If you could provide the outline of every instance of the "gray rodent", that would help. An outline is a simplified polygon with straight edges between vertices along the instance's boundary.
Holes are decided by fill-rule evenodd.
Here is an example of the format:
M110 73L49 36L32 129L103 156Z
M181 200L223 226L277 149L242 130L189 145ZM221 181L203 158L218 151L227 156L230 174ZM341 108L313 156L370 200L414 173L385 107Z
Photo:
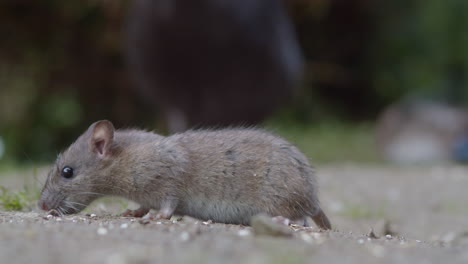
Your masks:
M45 210L54 209L60 213L69 214L80 212L97 198L107 195L120 196L139 203L141 207L134 211L127 211L127 215L142 216L152 209L158 210L157 218L169 218L174 214L192 216L201 219L224 223L248 225L252 216L263 213L273 216L282 216L294 220L300 220L310 216L321 229L331 229L331 224L319 205L315 174L307 159L296 147L284 140L267 132L257 129L194 130L166 137L141 130L115 130L113 124L105 119L93 124L65 151L59 155L47 178L38 203L39 207Z

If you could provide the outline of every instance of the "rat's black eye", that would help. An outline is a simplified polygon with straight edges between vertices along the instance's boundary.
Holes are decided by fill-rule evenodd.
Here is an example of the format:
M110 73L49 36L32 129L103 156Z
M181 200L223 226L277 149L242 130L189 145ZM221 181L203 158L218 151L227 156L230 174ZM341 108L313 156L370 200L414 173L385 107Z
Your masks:
M66 166L62 169L61 173L62 177L67 178L67 179L72 178L74 173L72 168L68 166Z

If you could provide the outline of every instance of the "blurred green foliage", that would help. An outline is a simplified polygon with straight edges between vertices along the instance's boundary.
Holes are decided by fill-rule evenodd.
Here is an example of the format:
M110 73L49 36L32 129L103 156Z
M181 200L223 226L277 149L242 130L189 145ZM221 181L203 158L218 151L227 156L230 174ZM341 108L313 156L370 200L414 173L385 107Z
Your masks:
M442 1L434 0L416 1L380 1L381 7L376 9L379 19L379 25L372 49L373 62L375 68L373 85L380 95L388 100L398 99L401 95L426 96L445 99L454 103L467 103L468 93L466 76L468 72L468 18L466 14L468 10L468 2L463 0L452 0Z
M374 146L373 126L369 123L361 123L341 122L330 120L325 121L315 124L309 124L297 121L287 113L279 113L265 123L265 127L269 130L285 138L297 146L309 157L313 164L321 164L334 162L338 161L343 162L380 162L381 160Z
M7 188L0 186L0 205L4 210L11 211L16 211L31 210L35 203L39 197L39 189L32 189L26 186L23 190L17 191L12 191Z
M346 1L316 0L310 1L297 0L286 2L295 23L306 61L305 80L294 104L267 124L305 148L314 157L326 161L345 159L358 152L364 160L373 160L372 139L372 121L386 105L407 95L442 97L458 103L466 103L468 99L466 83L468 52L468 2L464 0L404 0L384 1L350 0ZM153 128L155 114L144 107L140 99L129 89L132 85L127 74L122 56L123 20L131 1L121 0L110 1L6 0L0 3L0 138L6 148L0 162L15 161L49 161L83 131L93 120L107 118L113 120L117 126L141 126Z

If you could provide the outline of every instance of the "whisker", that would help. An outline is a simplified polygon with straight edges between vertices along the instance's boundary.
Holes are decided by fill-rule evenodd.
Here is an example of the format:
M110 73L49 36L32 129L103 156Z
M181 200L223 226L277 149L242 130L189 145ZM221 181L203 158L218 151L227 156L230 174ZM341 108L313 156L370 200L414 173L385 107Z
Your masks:
M74 206L75 204L81 206L85 207L88 206L82 203L76 202L68 201L66 202L68 206L73 208L73 209L77 210L78 208Z
M63 209L60 205L57 209L57 211L61 217L62 216L64 215L63 210Z
M106 194L94 192L79 192L78 195L81 194L89 194L101 196L103 196Z
M71 202L67 201L65 203L67 206L68 207L66 213L69 213L69 209L71 209L75 211L79 211L78 210Z

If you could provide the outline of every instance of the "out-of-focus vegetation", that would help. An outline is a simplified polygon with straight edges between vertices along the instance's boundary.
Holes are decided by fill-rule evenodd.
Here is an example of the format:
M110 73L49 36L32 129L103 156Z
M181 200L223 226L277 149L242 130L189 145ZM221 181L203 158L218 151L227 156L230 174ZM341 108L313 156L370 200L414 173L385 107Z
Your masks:
M379 162L380 158L374 147L374 139L372 123L361 123L341 122L330 120L316 124L309 124L295 121L289 116L283 113L269 120L265 123L265 127L273 132L282 136L300 148L311 160L315 164L321 164L339 161L344 162Z
M403 95L419 96L423 95L446 100L452 103L466 104L468 100L467 77L468 69L468 18L466 14L468 10L468 2L461 0L440 1L436 0L429 0L425 1L379 1L381 6L375 10L378 24L371 51L371 63L374 69L372 74L373 88L377 91L378 95L387 101L396 99Z
M0 207L8 211L14 211L31 210L35 203L39 197L39 193L38 188L26 187L22 190L16 191L12 191L7 188L0 186Z
M408 95L441 96L459 103L467 103L466 81L468 54L468 2L463 0L410 0L380 1L351 0L345 1L321 0L305 1L285 1L295 24L306 61L305 79L294 103L287 108L288 115L279 115L267 124L299 145L312 157L322 161L329 161L353 158L360 160L375 160L373 149L372 122L380 110L391 102ZM41 161L53 159L57 152L65 147L93 121L106 118L113 120L117 127L132 126L155 127L154 113L148 110L130 88L133 84L127 72L122 54L124 19L131 1L119 0L111 1L7 0L0 3L0 163L10 161Z

